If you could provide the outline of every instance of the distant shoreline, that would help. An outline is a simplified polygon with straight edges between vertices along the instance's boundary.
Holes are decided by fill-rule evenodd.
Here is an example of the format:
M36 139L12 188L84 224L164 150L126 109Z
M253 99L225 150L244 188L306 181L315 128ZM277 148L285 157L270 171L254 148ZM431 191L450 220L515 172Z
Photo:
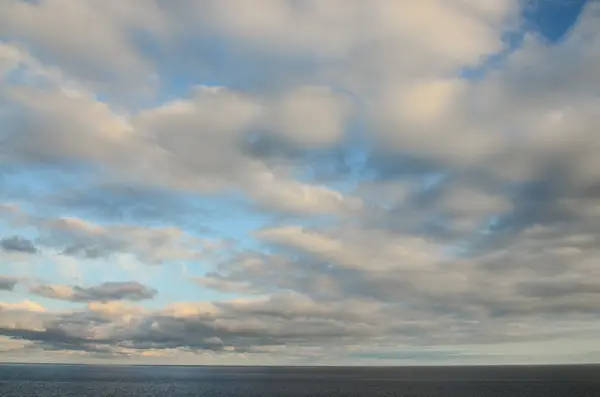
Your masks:
M236 365L210 364L151 364L103 363L47 363L41 362L37 363L19 362L0 362L0 366L8 366L12 365L25 366L88 366L111 367L187 367L210 368L267 368L271 369L302 368L310 369L317 368L344 369L393 369L434 368L483 368L487 367L500 368L521 368L525 367L534 368L541 368L546 367L550 368L563 367L600 367L600 363L564 363L542 364L529 363L523 364L425 364L403 365L341 365L244 365L240 364Z

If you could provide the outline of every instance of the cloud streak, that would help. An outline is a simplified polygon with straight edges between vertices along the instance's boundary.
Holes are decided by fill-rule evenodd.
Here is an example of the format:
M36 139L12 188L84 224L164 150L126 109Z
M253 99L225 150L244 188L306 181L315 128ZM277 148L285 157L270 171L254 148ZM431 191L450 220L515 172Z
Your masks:
M7 252L11 252L27 254L35 254L38 252L38 248L34 244L33 242L24 238L17 236L13 236L11 237L7 237L0 240L0 248Z
M154 298L158 291L136 282L106 282L99 285L87 287L60 285L48 285L42 284L31 288L30 293L44 297L54 299L65 300L75 302L104 302L120 300L140 301Z

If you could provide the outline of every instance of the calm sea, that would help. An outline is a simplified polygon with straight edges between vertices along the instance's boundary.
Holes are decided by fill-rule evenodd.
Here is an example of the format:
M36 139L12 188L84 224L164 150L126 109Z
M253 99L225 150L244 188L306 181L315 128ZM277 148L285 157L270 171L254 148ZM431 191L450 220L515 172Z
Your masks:
M96 366L74 365L0 365L0 397L38 396L43 397L129 396L133 397L178 396L236 397L247 396L265 397L276 396L393 396L432 397L442 396L457 397L544 397L600 397L600 366L499 367L414 367L392 368L347 368L315 367L308 368L280 367L181 367L159 366Z

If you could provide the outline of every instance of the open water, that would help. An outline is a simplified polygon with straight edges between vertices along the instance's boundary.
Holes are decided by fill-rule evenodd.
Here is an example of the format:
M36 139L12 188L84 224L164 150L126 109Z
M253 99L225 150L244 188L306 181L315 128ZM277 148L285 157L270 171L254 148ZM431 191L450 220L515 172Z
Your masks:
M0 397L48 397L127 396L131 397L186 396L237 397L322 396L339 397L343 396L472 397L600 397L600 366L460 367L349 368L315 367L220 367L130 366L42 365L10 365L0 365Z

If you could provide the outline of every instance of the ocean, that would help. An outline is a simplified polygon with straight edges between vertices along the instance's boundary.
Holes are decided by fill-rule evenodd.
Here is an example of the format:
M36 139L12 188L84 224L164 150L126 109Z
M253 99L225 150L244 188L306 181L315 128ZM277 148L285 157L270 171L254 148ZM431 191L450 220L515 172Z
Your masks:
M132 397L185 396L230 397L326 396L331 397L354 396L457 397L600 397L600 366L536 366L504 367L492 366L470 367L403 367L399 368L315 367L215 367L189 366L112 366L80 365L40 365L9 364L0 366L0 397L80 397L95 396L109 397L127 396Z

